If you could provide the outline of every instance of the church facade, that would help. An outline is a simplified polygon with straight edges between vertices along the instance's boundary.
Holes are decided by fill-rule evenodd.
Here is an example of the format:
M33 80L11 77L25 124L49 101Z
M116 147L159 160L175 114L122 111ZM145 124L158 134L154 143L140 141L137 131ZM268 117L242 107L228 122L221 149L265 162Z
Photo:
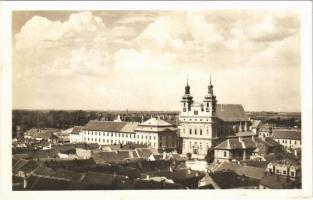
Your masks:
M242 105L236 104L217 104L217 99L213 91L213 86L210 79L207 92L204 96L202 102L196 102L194 101L190 91L190 87L187 80L187 84L185 87L185 92L181 100L181 106L179 118L180 122L180 136L182 140L182 154L190 153L193 154L206 155L208 150L227 138L227 137L236 135L234 133L249 131L249 127L251 123L246 115Z

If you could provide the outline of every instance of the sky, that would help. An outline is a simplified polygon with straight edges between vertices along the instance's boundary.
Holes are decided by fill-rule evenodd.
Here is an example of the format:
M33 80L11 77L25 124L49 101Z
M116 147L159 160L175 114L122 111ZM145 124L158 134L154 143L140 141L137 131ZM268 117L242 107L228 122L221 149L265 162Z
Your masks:
M246 111L301 111L300 74L301 69L300 56L300 14L293 10L208 10L206 11L14 11L12 20L13 48L13 109L71 109L96 110L179 110L180 102L188 76L191 94L198 103L204 100L211 75L218 103L242 104Z

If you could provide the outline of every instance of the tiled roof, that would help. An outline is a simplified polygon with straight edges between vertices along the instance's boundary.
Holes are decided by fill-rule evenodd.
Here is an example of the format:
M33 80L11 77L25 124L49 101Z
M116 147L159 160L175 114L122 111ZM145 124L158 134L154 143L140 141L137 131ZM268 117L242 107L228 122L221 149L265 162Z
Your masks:
M137 148L136 151L138 154L140 158L145 158L145 159L149 158L149 155L150 157L152 153L153 155L152 151L151 151L147 148Z
M74 126L71 132L71 134L73 134L78 135L81 130L82 130L83 126Z
M20 171L20 168L27 164L29 161L29 160L22 159L18 159L13 166L13 168L12 168L14 173L16 173L19 169Z
M275 139L284 139L297 140L301 140L301 131L299 130L284 130L274 129L273 132L273 136L271 136Z
M136 131L134 130L138 127L139 123L140 122L127 122L129 123L125 123L127 124L122 128L120 132L125 132L132 133Z
M64 190L68 188L70 184L70 182L65 180L60 180L51 178L47 178L34 176L30 176L27 180L28 180L28 190Z
M222 120L225 121L247 121L249 120L246 114L242 105L238 104L217 104L216 113L217 117Z
M169 127L173 126L173 125L165 121L158 118L150 118L150 119L140 124L140 126L150 126L165 127Z
M243 138L241 142L240 143L240 138L233 138L231 139L227 139L215 147L214 149L251 149L256 148L256 143L251 139L253 138Z
M99 163L112 162L117 160L118 158L117 153L115 152L100 152L98 153L92 154L91 156L94 161L98 164Z
M103 121L97 121L91 120L85 125L83 129L86 130L100 131L119 132L127 132L132 133L139 123L129 122L121 122Z
M234 171L239 175L244 175L251 178L258 179L259 179L259 180L263 178L265 174L265 170L261 168L248 166L241 166L237 168Z
M239 188L243 187L256 186L258 185L256 180L245 176L240 176L235 173L236 172L228 171L218 171L220 172L210 173L209 174L209 175L220 188L223 189Z
M278 142L276 142L273 138L269 137L263 139L259 138L256 137L255 140L257 143L257 144L261 143L265 144L265 145L270 147L281 146Z
M229 170L232 171L241 176L244 175L251 178L258 179L260 180L265 175L264 173L265 169L263 168L254 167L250 166L246 166L238 165L237 163L227 162L223 162L222 164L215 169L215 171L225 171Z
M260 185L262 185L267 187L271 189L291 189L296 188L296 187L293 181L286 181L288 180L284 177L273 174L266 174L268 175L264 176L260 182Z
M238 132L234 134L238 137L241 136L243 137L246 136L250 136L257 135L251 131L245 131L243 132Z
M259 128L262 122L260 121L262 120L254 120L251 126L251 128Z

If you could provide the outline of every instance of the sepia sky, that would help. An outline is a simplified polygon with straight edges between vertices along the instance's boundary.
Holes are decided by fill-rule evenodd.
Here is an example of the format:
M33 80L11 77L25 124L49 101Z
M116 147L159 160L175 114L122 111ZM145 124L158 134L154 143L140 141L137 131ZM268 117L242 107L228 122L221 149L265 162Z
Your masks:
M206 93L210 75L211 74L218 103L242 104L246 111L301 111L300 99L300 16L296 11L232 10L210 10L204 11L89 11L74 12L66 11L14 11L13 16L13 104L13 108L48 109L137 110L178 110L188 75L192 95L195 101L202 101Z

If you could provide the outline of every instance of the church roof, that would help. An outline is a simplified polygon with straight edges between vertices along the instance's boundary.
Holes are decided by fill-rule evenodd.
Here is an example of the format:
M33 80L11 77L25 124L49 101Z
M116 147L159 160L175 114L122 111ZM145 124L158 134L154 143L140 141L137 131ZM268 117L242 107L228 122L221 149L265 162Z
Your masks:
M150 119L140 124L140 126L153 126L162 127L166 127L173 126L173 125L165 121L158 118L150 118Z
M222 120L225 121L231 122L232 121L247 121L249 120L246 114L242 105L238 104L217 104L216 113L217 117Z
M137 127L139 123L137 122L121 122L103 121L99 121L91 120L85 125L83 129L86 130L100 131L119 132L130 132L130 133L134 132L134 129L137 128Z

